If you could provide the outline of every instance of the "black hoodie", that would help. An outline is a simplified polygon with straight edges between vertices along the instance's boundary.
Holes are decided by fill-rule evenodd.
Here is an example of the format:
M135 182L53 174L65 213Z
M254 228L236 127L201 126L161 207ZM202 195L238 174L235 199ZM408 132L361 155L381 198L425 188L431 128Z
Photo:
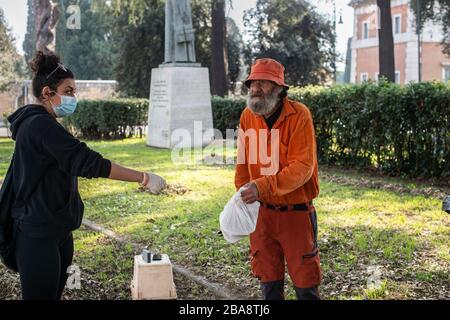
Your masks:
M16 141L13 168L13 185L16 196L16 200L13 206L12 215L15 220L21 223L21 229L33 236L63 235L80 227L84 209L84 205L79 195L77 177L79 176L87 178L108 177L111 169L111 162L87 147L85 143L81 142L74 137L41 106L37 105L26 105L7 118L11 124L12 138Z

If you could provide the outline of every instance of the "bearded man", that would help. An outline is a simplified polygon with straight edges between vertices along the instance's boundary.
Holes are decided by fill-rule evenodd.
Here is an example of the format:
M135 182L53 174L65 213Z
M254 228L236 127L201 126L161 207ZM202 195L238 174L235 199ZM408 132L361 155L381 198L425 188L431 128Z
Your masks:
M317 240L317 215L312 201L319 193L315 132L311 113L305 105L287 98L288 87L284 81L284 66L271 58L257 59L251 69L251 73L245 83L249 89L247 105L241 115L240 122L238 152L238 161L235 174L235 185L238 191L242 186L241 197L245 203L261 202L256 229L250 236L250 251L252 274L260 280L263 298L269 300L283 300L284 296L285 265L294 284L297 299L320 299L318 288L322 278ZM262 153L270 151L271 167L277 170L266 170L268 163L262 157ZM256 142L251 140L246 134L250 131L256 131Z

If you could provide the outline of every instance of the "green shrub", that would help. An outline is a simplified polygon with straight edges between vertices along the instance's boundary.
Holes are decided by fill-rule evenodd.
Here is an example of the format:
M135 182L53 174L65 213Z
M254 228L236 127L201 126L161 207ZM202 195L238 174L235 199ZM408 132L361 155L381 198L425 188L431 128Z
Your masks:
M144 99L111 99L107 100L83 100L79 101L76 112L63 120L63 124L75 134L86 139L105 139L124 138L135 133L136 129L147 124L148 104L148 100Z
M307 105L313 114L317 138L319 159L321 163L364 168L370 166L374 166L383 172L393 175L408 175L418 177L450 177L450 83L434 82L413 83L403 86L385 82L377 83L366 83L359 85L340 85L325 89L316 87L293 88L290 92L290 97Z
M226 129L237 129L239 125L240 116L246 105L246 100L244 99L224 98L213 96L212 101L212 107L214 128L219 130L222 132L224 139L226 136Z
M450 83L434 82L413 83L403 86L381 81L377 83L370 82L357 85L348 84L335 86L328 88L317 86L310 86L289 89L289 98L306 104L313 114L317 140L319 160L321 164L329 164L357 168L375 167L384 173L397 176L404 175L419 177L437 177L450 178ZM234 99L213 97L212 102L214 126L225 134L226 128L234 129L238 127L240 115L246 104L244 99Z

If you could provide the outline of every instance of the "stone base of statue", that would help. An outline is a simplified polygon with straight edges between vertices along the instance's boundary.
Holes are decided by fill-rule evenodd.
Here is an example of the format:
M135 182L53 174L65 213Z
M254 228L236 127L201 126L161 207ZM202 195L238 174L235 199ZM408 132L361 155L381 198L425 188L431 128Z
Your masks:
M199 64L191 63L172 63L161 65L157 68L152 69L147 140L147 146L171 149L177 148L204 147L214 139L210 89L208 68L202 68Z

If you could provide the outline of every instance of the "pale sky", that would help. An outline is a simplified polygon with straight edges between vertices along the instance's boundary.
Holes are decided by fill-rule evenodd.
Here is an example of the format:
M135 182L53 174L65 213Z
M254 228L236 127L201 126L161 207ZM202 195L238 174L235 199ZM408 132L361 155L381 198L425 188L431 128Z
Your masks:
M0 7L4 10L7 23L16 39L16 46L20 54L23 54L22 45L26 31L27 9L27 0L0 0ZM342 12L343 25L337 24L337 50L344 59L347 47L347 39L352 36L353 30L353 9L348 6L349 0L336 0L337 15L337 19L339 22L339 12ZM244 11L254 7L256 0L233 0L233 10L227 10L227 13L235 20L239 27L243 30L243 24L242 20ZM330 19L332 18L333 8L333 0L316 0L309 3L315 3L319 10L321 12L329 15ZM344 70L345 66L344 62L337 65L339 70Z

